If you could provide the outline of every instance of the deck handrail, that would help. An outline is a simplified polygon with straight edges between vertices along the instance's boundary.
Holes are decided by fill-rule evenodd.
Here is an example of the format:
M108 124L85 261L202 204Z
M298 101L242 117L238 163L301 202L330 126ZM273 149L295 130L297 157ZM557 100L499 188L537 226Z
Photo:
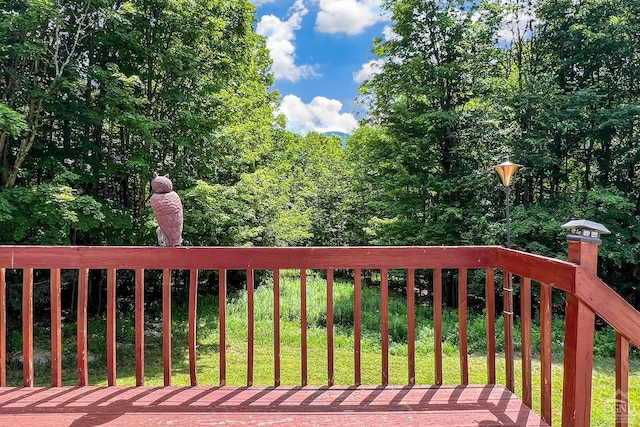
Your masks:
M565 334L563 426L581 426L590 424L590 411L583 408L590 407L592 370L593 366L592 356L586 357L593 350L594 322L596 314L616 331L616 426L628 426L628 394L629 348L630 343L640 348L640 312L618 294L595 274L592 267L597 264L597 260L591 260L587 267L578 264L551 259L523 252L500 248L498 252L495 267L511 273L547 284L556 289L561 290L574 298L568 300L565 314L566 330L572 325L573 329ZM550 423L550 407L542 417ZM575 406L580 398L585 401L582 409ZM550 373L542 373L546 376L550 382ZM591 254L597 256L597 250Z
M575 295L588 306L600 317L624 337L637 347L640 347L640 313L630 304L592 272L587 269L579 266L576 270L577 281L580 285L577 287Z
M19 246L0 246L0 266L9 269L48 269L54 267L64 269L77 269L81 268L102 269L116 268L121 269L216 269L241 270L250 268L258 270L295 269L302 267L309 269L344 268L380 269L405 268L485 268L495 264L495 256L498 246L401 246L384 247L380 246L342 247L187 247L109 246Z
M564 395L562 425L567 426L587 425L589 420L592 361L570 361L576 354L593 348L593 320L597 314L617 331L616 377L618 392L616 426L626 426L629 344L640 345L640 313L608 286L589 268L578 264L496 246L420 247L183 247L170 248L125 246L116 247L80 246L0 246L0 386L6 386L6 269L23 270L23 332L24 386L33 385L33 270L51 269L52 347L52 386L61 385L60 352L60 270L79 270L78 313L78 373L80 386L88 384L86 348L87 290L90 270L107 270L107 376L110 385L115 385L115 275L117 270L135 270L136 328L136 383L141 386L144 381L144 294L144 270L163 270L163 336L165 385L171 383L171 270L189 270L189 361L192 384L196 379L195 352L195 306L197 298L197 270L219 270L220 341L225 342L226 271L231 270L246 270L248 286L252 289L254 270L314 269L327 271L327 312L332 313L331 289L334 269L354 269L356 301L360 291L362 270L373 269L381 271L382 317L382 385L388 385L388 310L385 305L389 285L387 276L390 269L407 270L407 289L413 288L415 269L432 269L434 273L434 309L436 365L435 384L442 384L442 311L442 270L458 269L460 341L462 384L468 383L466 313L467 269L486 270L488 365L488 383L495 382L495 333L494 269L503 271L504 292L511 292L512 276L520 276L522 287L521 296L524 308L530 304L531 282L540 284L541 300L542 418L551 424L551 288L567 293ZM530 337L531 314L523 308L523 400L531 406ZM275 374L274 385L279 385L279 305L277 298L279 278L274 274L274 317L276 324L274 335ZM333 385L333 335L332 320L327 320L329 384ZM513 349L507 348L507 385L513 392ZM415 322L412 308L409 313L409 353L416 352L413 345ZM302 352L306 352L306 314L302 306L301 334ZM225 350L220 346L220 386L226 376ZM415 384L415 354L409 354L409 384ZM359 353L359 321L355 319L354 354ZM302 354L302 385L306 384L306 357ZM247 372L247 385L252 385L252 368L250 363ZM355 382L359 383L359 358L354 359L356 370ZM512 308L505 306L506 319L513 315ZM408 307L413 305L413 293L408 291ZM301 274L302 293L306 284L306 274ZM567 394L576 392L579 398L567 399ZM254 294L250 292L249 303L252 307ZM506 333L512 324L505 321ZM249 338L254 333L250 323ZM357 316L361 309L355 306Z

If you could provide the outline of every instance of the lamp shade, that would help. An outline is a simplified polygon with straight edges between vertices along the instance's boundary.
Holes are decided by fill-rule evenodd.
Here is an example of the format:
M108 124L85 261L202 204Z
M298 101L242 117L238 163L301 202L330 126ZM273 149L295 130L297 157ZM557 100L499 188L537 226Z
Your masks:
M510 162L508 158L504 157L502 162L494 167L495 172L496 171L500 178L504 187L509 188L511 184L511 180L519 168L523 166Z

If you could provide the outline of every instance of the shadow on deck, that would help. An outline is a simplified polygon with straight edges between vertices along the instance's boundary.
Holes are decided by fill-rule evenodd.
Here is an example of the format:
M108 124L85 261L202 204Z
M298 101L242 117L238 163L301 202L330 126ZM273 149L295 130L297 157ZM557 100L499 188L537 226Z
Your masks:
M348 387L115 387L9 388L0 389L0 411L3 425L15 427L24 426L158 426L177 425L184 426L207 425L356 426L549 426L507 389L500 385L471 385L467 386L439 386L390 387L372 386Z

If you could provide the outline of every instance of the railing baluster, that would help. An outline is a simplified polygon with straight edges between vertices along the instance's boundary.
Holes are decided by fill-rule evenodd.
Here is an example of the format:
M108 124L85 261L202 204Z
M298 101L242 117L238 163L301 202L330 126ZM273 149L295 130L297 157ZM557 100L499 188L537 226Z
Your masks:
M32 387L34 384L33 346L33 269L23 269L22 309L23 361L23 383L25 387Z
M616 331L616 351L615 356L616 378L615 420L616 427L628 427L628 410L629 398L628 394L629 370L629 340Z
M280 348L281 344L280 333L280 270L274 270L273 275L273 310L274 314L273 318L274 330L274 386L278 387L281 383L281 355Z
M466 269L462 268L459 270L458 281L458 312L459 334L459 346L461 375L461 383L466 386L469 382L468 353L468 343L467 298L467 279L468 273Z
M486 329L487 351L487 376L488 384L496 384L496 342L495 319L495 273L493 268L486 269L485 288L486 312Z
M327 344L327 359L328 381L328 386L333 386L335 382L334 367L334 340L333 319L334 315L333 304L333 291L334 271L330 267L327 271L327 287L326 306L327 312L326 316Z
M226 302L227 294L226 290L227 282L227 269L220 269L219 272L219 386L226 386L226 309Z
M163 362L164 384L166 386L171 386L172 366L172 354L171 350L172 346L171 337L171 324L172 320L171 305L171 290L172 286L171 271L170 269L163 269L162 294L162 307L163 349Z
M361 385L361 343L362 321L362 270L358 268L354 270L354 381L357 386Z
M522 278L520 293L521 303L520 302L521 318L521 344L522 366L522 392L523 401L527 406L532 407L532 375L531 371L532 343L532 330L531 307L531 278Z
M78 292L77 313L77 365L79 386L84 386L88 385L88 364L87 345L88 341L87 324L88 285L89 269L83 268L79 270Z
M0 387L6 387L6 336L7 332L6 317L6 272L5 268L0 268Z
M407 331L408 357L408 379L409 385L415 385L415 316L415 269L407 269L407 316L408 320Z
M435 268L433 271L433 297L434 327L434 346L435 368L435 385L443 385L443 370L442 347L443 330L442 319L442 272L441 268Z
M109 386L116 386L116 270L112 268L107 270L107 335L106 339L107 355L107 380Z
M302 268L300 271L300 294L301 316L301 385L306 387L308 380L308 373L307 356L308 352L307 343L307 294L306 290L307 284L306 269Z
M61 326L61 269L54 268L50 270L50 287L51 333L51 378L53 387L62 387L62 353Z
M254 354L254 335L255 331L254 294L254 272L251 268L246 271L247 283L247 320L248 324L247 339L247 386L253 386Z
M551 311L552 303L552 290L550 285L542 283L540 285L541 298L540 307L540 327L541 381L541 416L544 421L551 425L552 419L552 373L551 369L552 363L552 315Z
M136 355L135 359L136 373L136 386L144 386L144 367L145 363L144 358L144 289L145 285L143 269L136 269L135 273L135 351Z
M510 391L515 392L515 380L514 357L513 327L514 321L513 298L513 277L511 273L503 270L503 307L504 329L505 366L506 374L506 386Z
M190 382L191 386L198 386L197 375L197 355L196 351L197 343L197 314L198 292L198 278L199 270L195 269L190 270L189 291L189 306L188 310L189 314L188 325L188 346L189 356L190 378Z
M382 385L386 387L389 383L389 317L388 284L388 270L383 268L381 271L381 280L380 284L381 290L381 333L382 355Z

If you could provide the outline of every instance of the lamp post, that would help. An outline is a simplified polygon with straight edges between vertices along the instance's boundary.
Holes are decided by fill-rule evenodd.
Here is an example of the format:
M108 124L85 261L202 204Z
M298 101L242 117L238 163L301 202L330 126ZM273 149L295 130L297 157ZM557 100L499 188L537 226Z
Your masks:
M516 164L509 161L508 157L504 157L502 163L498 164L493 167L501 179L503 190L506 196L506 228L507 248L510 248L511 244L510 229L510 200L511 182L514 175L522 165Z
M506 372L506 385L509 390L515 391L514 356L513 326L514 322L513 297L512 274L505 272L503 280L503 312L505 336L504 337L505 346ZM503 189L506 196L506 226L507 248L510 248L510 198L511 182L513 177L521 165L515 164L509 161L508 157L504 157L502 162L494 167L501 180Z

